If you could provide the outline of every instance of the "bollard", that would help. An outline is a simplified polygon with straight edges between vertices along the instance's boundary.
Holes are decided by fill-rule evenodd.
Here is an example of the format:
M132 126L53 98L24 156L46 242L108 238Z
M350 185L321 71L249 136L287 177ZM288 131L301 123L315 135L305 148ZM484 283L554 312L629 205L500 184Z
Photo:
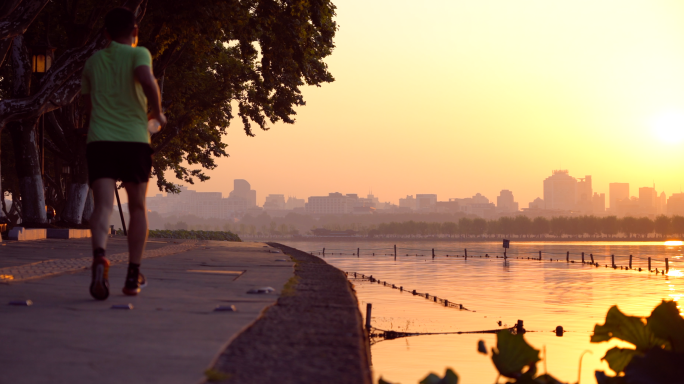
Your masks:
M648 257L648 270L650 273L651 269L651 257Z
M517 335L518 334L521 334L525 332L524 328L523 327L523 322L522 320L518 320L516 326L515 326Z
M394 259L396 262L397 254L397 248L395 243L394 248Z
M561 337L563 336L564 330L562 326L557 326L555 331L556 335L556 336Z
M370 331L371 325L371 319L372 305L371 303L367 303L366 315L366 319L365 326L367 331Z
M669 273L669 259L667 258L665 258L665 273Z
M581 261L583 265L585 262L584 253L583 251L581 254Z
M566 262L569 262L569 250L566 255Z
M590 254L590 256L592 264L594 264L594 261L593 254Z
M434 260L435 256L435 252L433 247L432 249L432 257Z
M361 257L360 256L360 250L361 249L357 248L357 258Z
M611 255L612 265L613 268L616 268L614 255Z
M633 257L631 254L629 257L629 268L631 271L632 267L632 261Z

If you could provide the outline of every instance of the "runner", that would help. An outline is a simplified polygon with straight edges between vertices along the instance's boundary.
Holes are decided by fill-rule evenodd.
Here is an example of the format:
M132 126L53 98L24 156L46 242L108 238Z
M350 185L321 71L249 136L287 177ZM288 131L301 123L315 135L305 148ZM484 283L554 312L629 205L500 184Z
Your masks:
M149 119L155 119L163 126L167 121L161 109L159 88L152 72L152 59L148 49L137 47L138 31L134 14L126 8L115 8L105 16L105 33L110 45L88 59L83 70L81 92L89 117L89 126L86 151L90 184L94 198L94 210L90 219L93 249L92 280L89 293L97 300L105 300L109 295L108 271L110 262L105 258L108 224L112 212L116 181L121 180L127 193L130 216L128 235L129 265L123 293L127 295L137 295L146 282L139 270L147 236L147 219L145 203L147 186L151 171L152 152L148 130L148 103L150 108Z

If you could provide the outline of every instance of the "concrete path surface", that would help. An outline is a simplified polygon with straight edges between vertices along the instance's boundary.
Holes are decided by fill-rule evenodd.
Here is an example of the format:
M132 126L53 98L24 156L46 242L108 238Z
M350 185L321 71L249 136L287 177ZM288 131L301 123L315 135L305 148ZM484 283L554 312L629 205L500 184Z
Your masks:
M193 384L203 381L205 371L224 348L229 340L254 321L265 308L273 304L284 286L293 275L293 262L281 253L268 253L273 249L261 243L238 243L211 241L194 242L189 250L179 250L179 241L158 241L147 248L155 252L156 258L144 259L141 270L149 281L139 297L128 297L121 293L126 270L126 262L113 265L110 271L110 299L101 303L89 297L90 271L76 265L75 271L26 281L6 280L0 284L0 383L16 384L27 383L176 383ZM0 273L29 263L82 258L88 250L89 239L42 240L29 245L6 242L0 248ZM265 286L275 287L276 292L269 294L246 294L247 290ZM125 252L124 243L114 241L108 252ZM16 300L32 300L32 306L16 306L7 304ZM237 312L214 311L215 307L235 305ZM110 309L114 305L133 304L134 310ZM172 247L179 253L164 256L164 250Z

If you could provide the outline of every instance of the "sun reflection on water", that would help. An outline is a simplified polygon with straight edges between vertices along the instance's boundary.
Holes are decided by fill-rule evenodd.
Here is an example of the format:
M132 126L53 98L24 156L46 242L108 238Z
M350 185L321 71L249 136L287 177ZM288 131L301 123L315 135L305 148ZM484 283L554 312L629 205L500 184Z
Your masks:
M684 245L684 241L665 241L664 244L666 246L680 246Z

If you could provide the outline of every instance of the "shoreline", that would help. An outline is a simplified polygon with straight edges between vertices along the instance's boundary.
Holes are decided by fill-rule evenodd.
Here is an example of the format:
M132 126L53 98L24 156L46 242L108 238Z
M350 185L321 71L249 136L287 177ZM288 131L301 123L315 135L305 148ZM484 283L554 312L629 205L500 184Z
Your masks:
M370 352L357 299L350 283L344 273L320 258L278 243L271 242L267 245L279 249L295 261L295 274L285 286L276 303L266 309L257 320L237 335L215 360L212 370L220 373L226 377L219 381L229 383L350 383L371 384Z
M432 242L473 242L494 243L502 242L505 238L462 238L456 237L452 238L434 237L423 237L419 238L403 237L382 238L358 237L292 237L288 238L247 238L242 241L267 242L284 241L307 242L335 241L350 242L380 242L403 241ZM662 239L608 238L527 238L520 239L512 237L506 239L513 243L538 243L542 242L555 243L598 242L621 243L653 243L654 245L661 244L667 241L683 241L682 239L673 237Z

